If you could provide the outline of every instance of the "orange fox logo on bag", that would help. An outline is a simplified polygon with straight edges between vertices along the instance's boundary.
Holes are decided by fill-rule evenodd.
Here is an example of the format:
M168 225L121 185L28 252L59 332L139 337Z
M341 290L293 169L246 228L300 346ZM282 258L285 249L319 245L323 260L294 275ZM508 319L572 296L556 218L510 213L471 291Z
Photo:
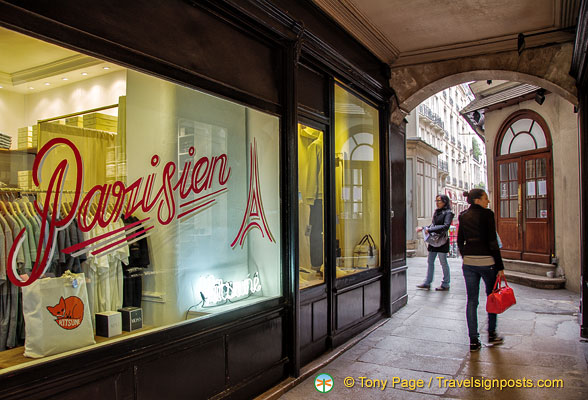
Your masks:
M84 305L81 299L76 296L71 296L65 299L61 296L59 303L54 306L47 306L47 310L54 316L57 317L55 321L61 328L69 330L75 329L82 323L84 312Z

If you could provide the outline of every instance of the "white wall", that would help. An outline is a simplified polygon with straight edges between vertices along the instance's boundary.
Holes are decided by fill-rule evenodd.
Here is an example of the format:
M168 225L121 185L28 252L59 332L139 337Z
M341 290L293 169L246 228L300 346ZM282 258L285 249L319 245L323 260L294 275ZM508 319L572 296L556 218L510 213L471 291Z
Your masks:
M0 132L12 136L12 149L16 149L18 139L18 128L26 126L24 122L25 118L25 96L17 93L9 92L5 90L0 90Z
M533 100L524 102L514 106L491 112L486 114L485 129L487 142L488 178L489 197L494 200L494 157L497 133L504 120L515 111L522 109L530 109L541 115L545 120L549 128L552 138L554 209L555 237L555 253L559 258L559 264L563 269L567 280L566 288L579 293L581 285L580 276L580 230L578 225L580 208L579 203L579 154L577 114L573 114L573 105L556 94L548 94L542 106ZM495 208L492 203L490 207Z
M18 140L18 128L34 125L39 120L56 117L118 103L118 98L126 93L126 71L123 70L73 83L37 93L21 94L0 90L0 132L12 136L12 149L16 149ZM117 109L100 111L106 114L117 115Z
M65 115L113 104L118 104L118 98L126 93L126 71L122 70L77 82L67 85L37 93L29 94L25 96L25 113L24 126L33 125L39 120ZM108 114L109 110L101 111L102 112Z

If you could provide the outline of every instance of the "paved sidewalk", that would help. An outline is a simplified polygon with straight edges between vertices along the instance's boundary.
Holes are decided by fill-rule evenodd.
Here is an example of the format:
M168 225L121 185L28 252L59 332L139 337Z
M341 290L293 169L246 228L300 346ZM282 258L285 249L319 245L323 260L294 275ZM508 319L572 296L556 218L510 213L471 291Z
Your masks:
M579 294L563 290L543 290L512 284L518 303L498 318L498 331L506 337L503 346L490 347L484 346L479 352L470 354L465 317L466 294L464 280L461 271L461 259L450 259L451 277L451 291L439 292L416 289L416 285L422 282L426 272L426 258L408 258L408 304L384 324L317 373L283 395L282 399L323 399L327 398L370 399L428 399L439 398L472 399L588 399L588 343L580 341L578 320ZM449 387L453 383L462 383L472 377L491 379L532 379L536 384L539 379L563 379L564 389L529 388L481 389ZM328 393L319 393L314 386L314 379L320 372L333 376L334 388ZM485 293L482 284L479 311L480 330L482 342L486 341ZM361 376L371 379L388 379L387 388L360 388ZM409 380L423 379L424 388L401 388L399 383L392 388L393 377ZM441 268L437 260L434 287L441 282ZM354 388L344 387L345 377L355 378ZM447 388L439 383L443 378L447 379Z

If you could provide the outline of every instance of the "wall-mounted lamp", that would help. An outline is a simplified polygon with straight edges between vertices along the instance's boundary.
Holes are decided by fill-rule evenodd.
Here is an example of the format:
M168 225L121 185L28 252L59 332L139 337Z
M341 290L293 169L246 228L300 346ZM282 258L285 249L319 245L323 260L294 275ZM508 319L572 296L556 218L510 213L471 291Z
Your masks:
M521 54L525 48L526 45L525 40L525 36L523 33L519 33L518 35L517 42L517 50L519 55L521 55Z
M480 116L479 110L478 112L477 110L473 112L473 118L476 123L479 123L481 115Z
M545 91L544 89L540 89L536 92L535 97L535 101L540 105L542 105L545 100Z

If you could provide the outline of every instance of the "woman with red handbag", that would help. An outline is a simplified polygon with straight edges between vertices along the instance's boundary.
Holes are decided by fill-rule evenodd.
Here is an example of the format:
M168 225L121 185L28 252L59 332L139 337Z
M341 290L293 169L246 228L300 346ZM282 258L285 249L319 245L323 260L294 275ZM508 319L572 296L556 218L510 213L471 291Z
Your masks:
M468 209L460 214L457 244L463 259L462 269L466 284L467 300L466 316L470 341L470 351L478 351L481 347L478 330L477 314L480 285L480 279L484 280L487 296L492 292L498 275L504 276L504 268L497 240L497 235L495 225L494 213L488 208L489 200L486 192L481 189L474 189L463 193L470 205ZM488 313L488 343L495 345L503 343L503 338L496 333L497 320L497 314Z

